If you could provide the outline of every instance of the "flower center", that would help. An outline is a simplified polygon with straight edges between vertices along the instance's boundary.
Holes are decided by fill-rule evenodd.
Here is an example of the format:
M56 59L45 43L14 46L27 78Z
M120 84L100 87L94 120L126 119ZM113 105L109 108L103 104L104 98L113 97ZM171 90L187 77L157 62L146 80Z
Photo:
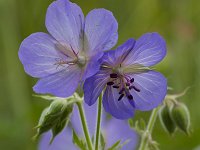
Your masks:
M118 89L119 96L118 101L122 100L122 99L125 95L129 100L133 100L133 96L130 93L131 90L135 90L136 92L140 92L140 88L139 90L134 84L134 78L131 78L131 77L127 75L123 75L118 73L111 73L110 75L110 79L107 83L107 86L112 86L112 88Z
M73 49L71 45L70 46L69 48L67 45L59 43L56 43L55 45L56 49L66 56L68 58L58 58L54 60L57 61L53 64L58 66L57 67L57 68L61 66L63 67L67 65L68 66L73 65L77 65L81 68L85 66L87 60L85 56L83 55L81 55Z

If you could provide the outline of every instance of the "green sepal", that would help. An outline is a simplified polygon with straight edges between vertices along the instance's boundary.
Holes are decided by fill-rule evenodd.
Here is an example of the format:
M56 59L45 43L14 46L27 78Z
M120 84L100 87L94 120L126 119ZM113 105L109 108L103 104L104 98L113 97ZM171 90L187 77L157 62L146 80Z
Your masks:
M83 140L79 138L75 131L73 129L73 138L72 136L73 139L72 140L74 144L82 150L87 150L86 145L86 144Z
M110 148L107 149L109 150L119 150L121 148L120 144L121 140L119 140L113 144Z
M189 135L190 121L190 114L188 109L186 105L182 103L181 104L180 102L176 104L172 107L171 112L171 116L174 122L176 123L177 127L188 135Z
M159 113L159 117L161 124L165 131L171 135L175 132L176 128L176 125L172 119L170 113L170 109L168 105L163 105L160 109Z
M54 127L53 125L52 131L52 135L53 133L51 140L50 139L50 144L51 144L56 136L67 126L70 119L71 113L73 109L73 106L71 105L67 106L63 111L62 115L61 115L59 120L55 125Z

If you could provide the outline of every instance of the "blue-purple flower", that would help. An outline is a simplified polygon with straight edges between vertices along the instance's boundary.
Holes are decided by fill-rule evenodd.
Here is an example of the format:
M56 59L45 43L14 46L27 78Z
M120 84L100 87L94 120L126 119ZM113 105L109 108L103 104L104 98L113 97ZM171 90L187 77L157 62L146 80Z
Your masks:
M108 50L114 46L118 38L117 29L118 27L117 22L111 12L104 9L95 9L89 12L85 19L80 7L68 0L57 0L50 5L47 11L45 24L49 34L40 32L32 34L23 41L20 47L19 53L19 57L27 74L40 79L33 89L37 93L43 93L41 94L49 93L61 97L66 97L72 95L75 91L80 83L81 83L87 78L95 74L98 70L100 65L97 61L103 56L103 51Z
M134 114L134 110L140 110L145 111L150 110L158 106L163 100L166 94L167 88L167 82L164 76L158 72L156 72L149 68L149 67L154 65L161 61L165 57L166 53L166 44L163 38L159 34L155 33L147 33L140 37L138 40L130 39L120 46L115 50L109 51L105 53L101 60L101 68L99 72L93 76L87 79L84 84L84 98L85 102L89 105L93 105L102 91L106 87L103 97L103 103L104 109L115 117L119 119L126 119L132 117Z
M113 144L119 140L121 140L120 143L122 144L125 142L127 142L122 148L121 150L133 150L136 148L138 139L136 134L134 130L131 129L128 125L126 121L119 120L112 118L109 120L106 119L105 113L103 113L101 125L102 125L102 132L105 139L106 145L106 149L107 149L113 145ZM67 127L56 137L51 145L49 145L49 142L51 138L51 132L45 133L40 142L39 146L39 150L78 150L78 148L73 144L72 139L72 129L69 127ZM96 107L95 105L91 106L84 105L86 116L90 134L91 138L95 133L95 128L96 116ZM80 120L77 108L75 108L71 117L71 122L73 127L75 131L79 136L80 137L84 137L83 134Z

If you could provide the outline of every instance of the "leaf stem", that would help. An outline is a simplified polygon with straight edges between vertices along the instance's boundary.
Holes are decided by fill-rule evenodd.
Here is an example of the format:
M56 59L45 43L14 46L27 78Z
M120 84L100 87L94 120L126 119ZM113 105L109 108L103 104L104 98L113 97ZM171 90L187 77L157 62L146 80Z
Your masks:
M102 94L100 94L98 104L98 112L97 116L96 131L95 146L95 150L98 150L99 148L99 141L100 137L99 139L100 135L101 121L102 107Z
M82 106L82 102L78 102L76 103L78 107L81 120L82 126L84 133L87 145L89 150L93 150L93 147L90 136L87 125L86 120L84 113L83 107Z
M158 106L157 108L155 108L152 112L147 126L146 129L142 135L140 145L138 150L146 150L148 145L149 139L149 135L151 135L155 122L157 118L157 115L159 108Z

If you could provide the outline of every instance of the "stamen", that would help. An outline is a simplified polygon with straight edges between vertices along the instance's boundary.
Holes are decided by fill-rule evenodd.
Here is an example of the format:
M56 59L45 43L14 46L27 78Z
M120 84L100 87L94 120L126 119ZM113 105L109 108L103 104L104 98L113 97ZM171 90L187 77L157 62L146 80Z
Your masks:
M113 88L119 88L119 86L115 85L114 84Z
M134 82L134 78L131 78L130 82L133 83Z
M126 86L130 86L130 82L129 84L127 81Z
M119 93L120 94L122 94L125 89L126 88L122 88Z
M131 94L126 97L130 100L133 100L133 96Z
M106 85L113 85L115 83L111 81L106 83L108 84Z
M138 92L140 92L140 89L139 89L134 86L131 86L130 85L129 90L133 89Z
M119 76L115 73L111 73L113 74L110 74L110 78L117 78Z
M123 97L124 95L125 94L121 94L118 99L119 102Z

